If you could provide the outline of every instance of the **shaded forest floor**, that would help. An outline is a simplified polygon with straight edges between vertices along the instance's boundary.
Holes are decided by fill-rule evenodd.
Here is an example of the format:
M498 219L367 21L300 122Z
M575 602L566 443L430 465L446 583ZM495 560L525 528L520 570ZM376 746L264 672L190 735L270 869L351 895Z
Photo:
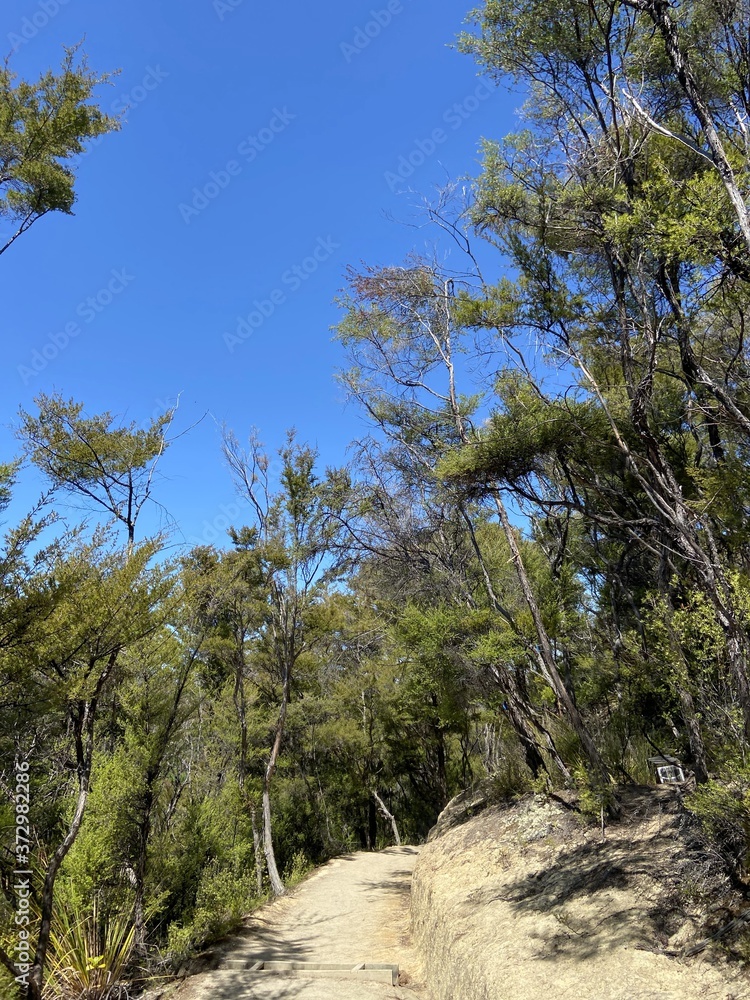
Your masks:
M435 1000L459 997L463 1000L536 1000L546 996L579 1000L745 1000L750 997L750 976L743 962L729 960L750 949L750 936L745 923L691 957L692 949L735 919L748 906L731 886L718 859L705 848L674 787L624 789L622 821L609 827L604 842L597 826L586 826L576 812L532 795L512 806L494 806L434 840L421 851L412 890L415 939L424 953Z

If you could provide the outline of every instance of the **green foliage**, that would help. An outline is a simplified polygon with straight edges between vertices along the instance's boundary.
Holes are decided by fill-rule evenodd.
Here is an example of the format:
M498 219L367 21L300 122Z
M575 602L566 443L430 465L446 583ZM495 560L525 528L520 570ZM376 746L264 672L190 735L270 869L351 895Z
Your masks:
M86 141L118 129L118 121L102 111L93 99L96 87L111 80L110 74L98 75L89 70L85 57L78 58L77 48L66 49L60 72L47 71L34 83L18 81L7 65L0 68L0 217L17 224L16 234L0 249L0 253L35 221L52 210L71 214L75 199L73 159L85 150Z
M579 792L578 805L582 814L590 819L603 822L603 817L614 801L615 789L612 785L606 785L593 779L591 774L580 764L573 771L574 780Z
M720 780L712 780L699 787L688 797L688 808L698 819L709 840L717 845L736 873L742 877L746 875L750 866L750 776L746 766L736 768Z
M553 459L568 461L594 440L599 448L608 440L609 430L605 415L589 401L578 402L570 399L548 401L532 383L515 372L509 371L498 380L496 391L502 407L467 446L445 457L438 465L438 475L480 490L494 483L514 485L532 475L543 476Z
M127 968L133 945L134 930L130 913L112 913L104 917L95 902L90 912L57 905L53 929L50 940L51 950L46 991L53 1000L116 1000L122 995L121 990L127 981Z
M167 940L167 954L172 965L176 968L207 944L222 937L239 926L244 915L249 912L255 899L250 874L246 871L230 867L223 867L217 862L211 862L203 869L195 900L195 905L188 921L183 925L175 923L170 925Z
M284 870L284 881L286 886L290 888L295 886L305 879L312 869L312 865L303 852L297 850Z
M39 411L37 417L21 409L22 422L19 431L30 459L46 476L52 488L102 509L127 528L129 541L133 540L137 520L142 508L150 496L157 464L168 443L165 435L174 414L173 409L159 416L143 429L134 422L127 426L119 425L109 411L92 417L83 415L83 404L54 395L41 394L34 399Z
M337 335L352 361L342 379L373 423L372 436L358 443L352 469L318 472L316 452L289 434L274 460L253 433L245 449L228 433L223 453L248 504L249 525L232 527L226 552L200 546L175 563L164 561L157 538L135 543L136 522L156 480L172 412L141 428L54 394L36 399L38 413L20 413L25 452L53 491L103 515L103 527L80 518L47 543L56 518L36 510L9 532L0 556L0 775L9 789L15 756L29 754L36 891L65 835L73 842L58 871L51 977L53 996L105 996L117 987L131 945L141 965L165 948L174 966L232 929L269 886L276 892L333 854L392 844L391 812L405 841L420 841L450 798L485 773L505 795L574 784L584 813L599 821L615 804L607 772L625 781L651 781L647 758L659 746L679 755L701 783L689 801L707 836L743 877L748 869L750 704L750 533L750 363L744 336L750 314L750 248L695 100L672 70L657 3L644 10L606 0L564 0L554 19L538 0L488 0L470 16L476 30L460 43L495 80L515 79L527 96L524 131L486 144L475 200L451 221L443 198L432 216L466 250L465 267L421 259L351 272ZM25 228L47 211L72 210L72 159L90 138L116 127L91 101L98 80L68 52L62 74L19 86L5 69L0 120L0 213ZM744 204L749 193L744 140L747 68L745 8L692 2L680 8L679 35ZM492 286L480 275L469 226L501 251L505 278ZM11 886L13 800L0 807L3 883ZM19 466L0 465L0 509L6 509ZM11 941L11 898L2 900L3 944Z

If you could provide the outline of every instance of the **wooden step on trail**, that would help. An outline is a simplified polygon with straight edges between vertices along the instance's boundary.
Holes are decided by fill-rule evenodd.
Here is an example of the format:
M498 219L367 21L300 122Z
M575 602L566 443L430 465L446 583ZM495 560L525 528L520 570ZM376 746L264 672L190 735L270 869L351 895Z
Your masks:
M228 958L222 964L222 968L260 976L278 976L313 979L318 978L354 979L388 983L390 985L398 985L399 966L385 963L373 963L363 962L353 965L349 963L311 962L289 959L279 959L267 960L252 958Z

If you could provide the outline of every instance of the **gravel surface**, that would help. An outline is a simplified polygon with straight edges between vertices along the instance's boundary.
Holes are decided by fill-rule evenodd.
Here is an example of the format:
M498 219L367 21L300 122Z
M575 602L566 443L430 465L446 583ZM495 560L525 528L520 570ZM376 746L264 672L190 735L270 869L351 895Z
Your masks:
M266 1000L387 1000L429 1000L421 984L422 972L412 949L409 932L409 911L411 878L418 850L409 846L376 853L360 853L337 858L313 874L292 893L270 903L252 916L243 935L237 938L223 960L258 960L289 959L297 961L343 963L386 963L400 966L399 986L343 978L309 979L279 975L252 975L240 970L222 968L190 977L169 1000L234 1000L238 998L262 998Z

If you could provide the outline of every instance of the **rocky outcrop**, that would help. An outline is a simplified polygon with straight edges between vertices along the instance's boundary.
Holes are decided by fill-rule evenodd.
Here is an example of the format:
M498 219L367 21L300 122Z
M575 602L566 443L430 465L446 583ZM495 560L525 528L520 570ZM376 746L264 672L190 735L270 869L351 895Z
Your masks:
M674 959L689 954L691 943L705 936L707 900L721 899L731 908L739 904L716 872L700 874L705 861L672 787L638 789L623 798L623 821L609 828L604 842L597 825L588 825L576 812L541 797L528 796L516 804L490 805L477 789L450 805L418 859L412 885L412 932L428 975L428 986L432 1000L536 1000L564 995L586 1000L686 1000L704 996L750 996L748 982L738 966L701 961ZM478 809L482 812L466 820L468 812Z
M497 782L491 778L487 778L466 789L450 800L438 817L436 824L429 832L427 839L428 843L441 836L454 827L460 825L490 806L498 804L506 797L501 790Z

